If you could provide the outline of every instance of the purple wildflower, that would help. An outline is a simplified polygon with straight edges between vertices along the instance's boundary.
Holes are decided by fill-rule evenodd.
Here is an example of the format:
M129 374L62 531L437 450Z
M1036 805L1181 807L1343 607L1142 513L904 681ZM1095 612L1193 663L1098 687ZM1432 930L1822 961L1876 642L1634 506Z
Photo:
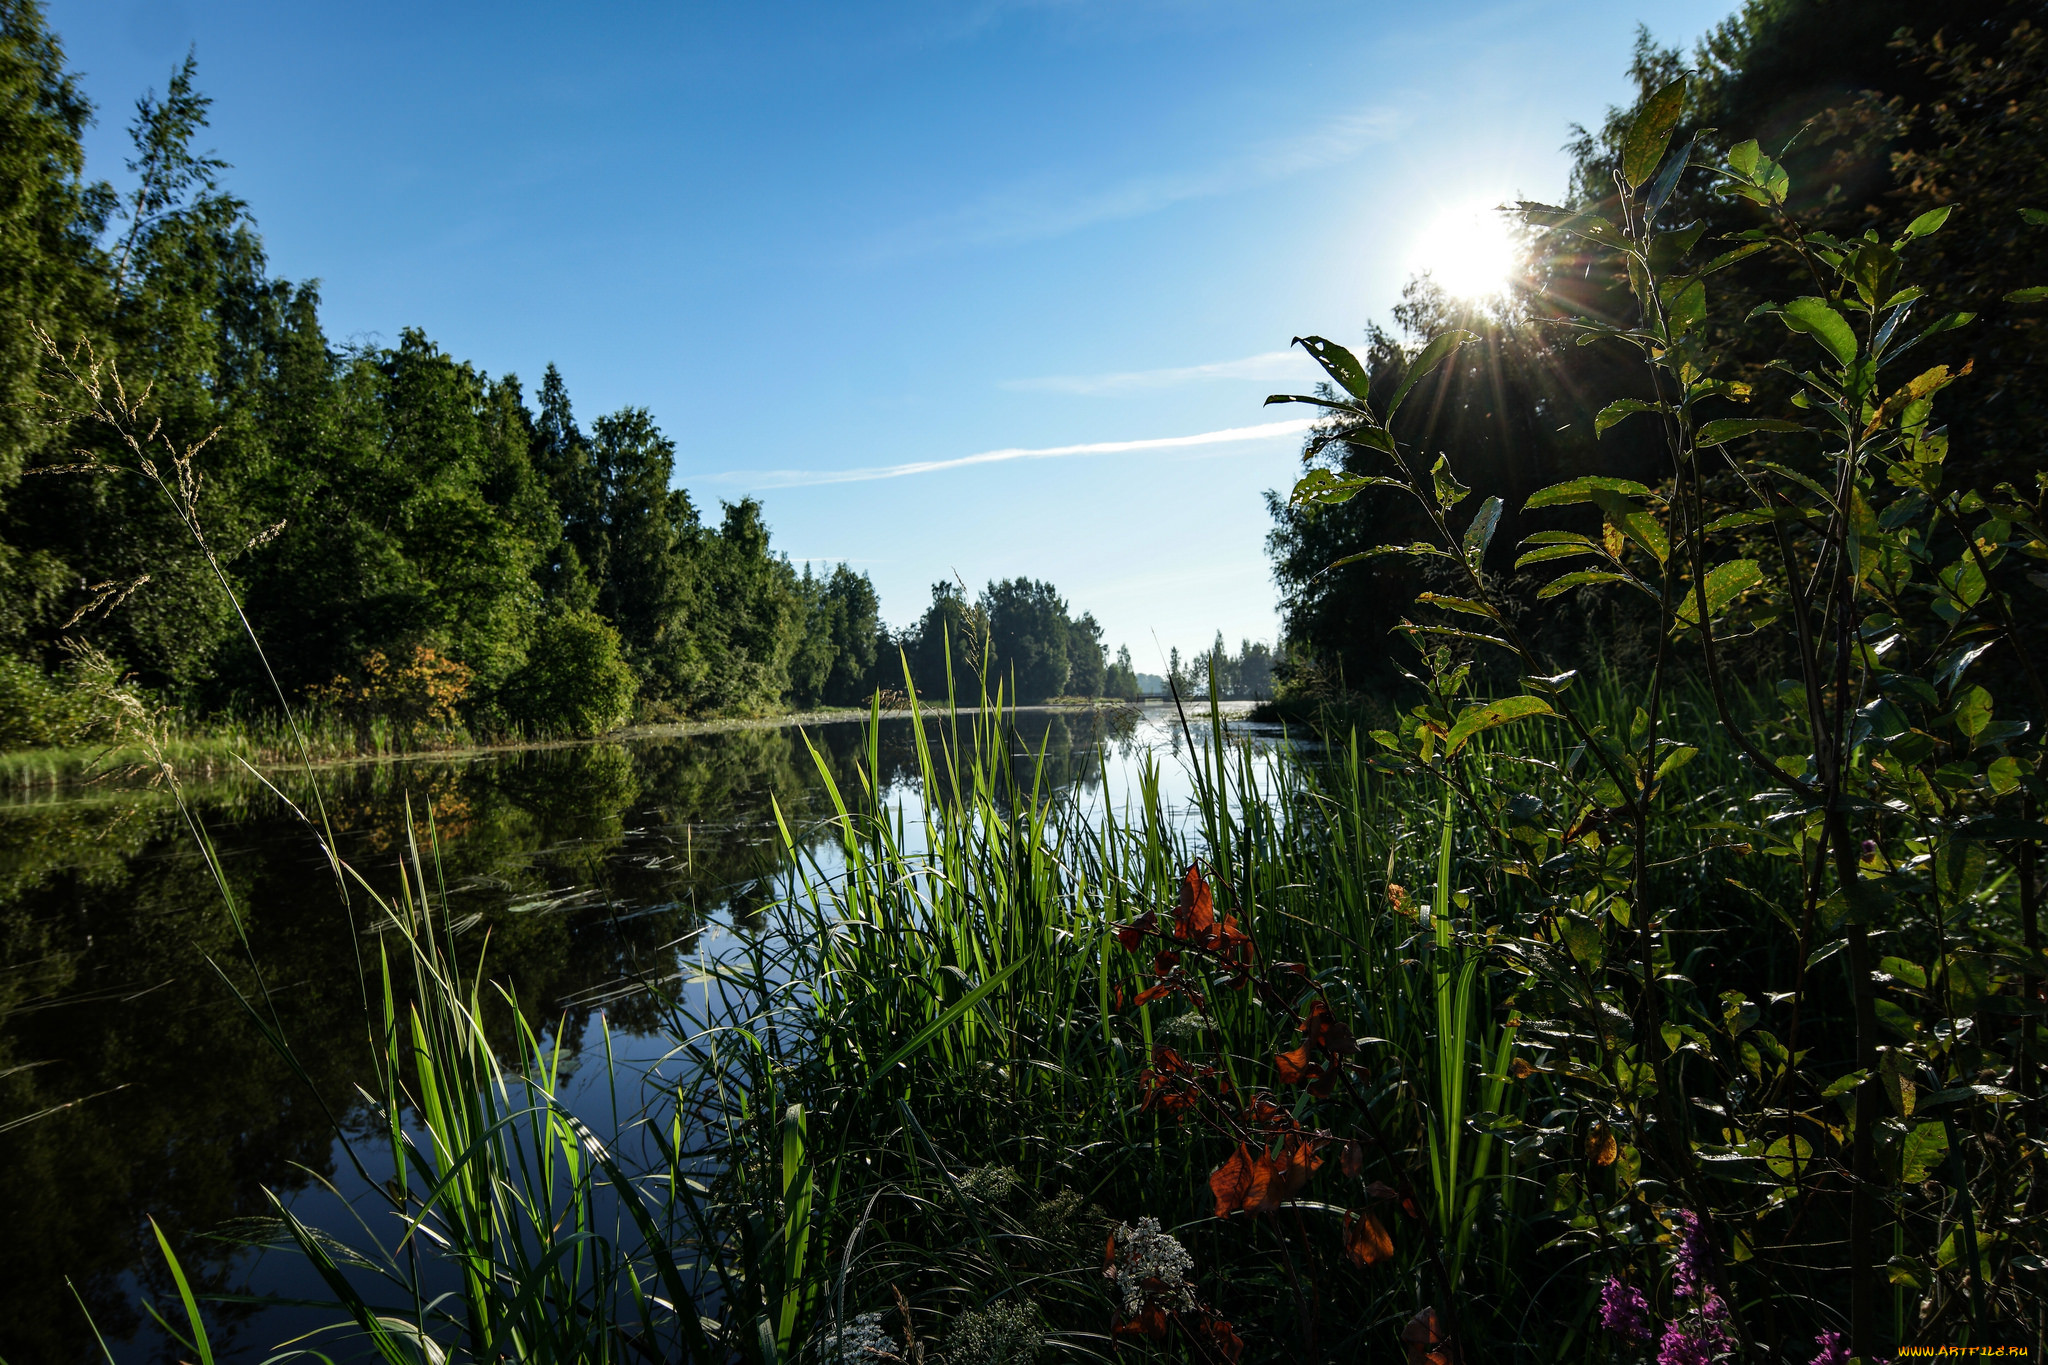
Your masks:
M1814 1339L1820 1353L1814 1357L1810 1365L1846 1365L1848 1356L1841 1333L1833 1331L1823 1331Z
M1647 1341L1653 1338L1649 1305L1641 1290L1622 1283L1618 1277L1610 1276L1603 1287L1601 1295L1601 1322L1607 1331L1629 1340Z
M1672 1218L1679 1235L1673 1266L1673 1292L1677 1297L1702 1300L1702 1310L1706 1309L1708 1303L1719 1304L1711 1286L1712 1247L1698 1215L1689 1210L1678 1210Z
M1711 1365L1716 1358L1730 1349L1731 1342L1712 1323L1700 1323L1690 1327L1677 1321L1667 1326L1660 1344L1657 1365Z

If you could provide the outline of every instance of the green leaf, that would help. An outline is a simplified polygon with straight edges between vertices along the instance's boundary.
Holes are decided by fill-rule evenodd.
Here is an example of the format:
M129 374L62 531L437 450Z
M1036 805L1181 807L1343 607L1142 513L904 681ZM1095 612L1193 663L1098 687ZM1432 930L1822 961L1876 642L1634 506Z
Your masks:
M1702 276L1714 273L1726 267L1770 248L1772 244L1766 241L1748 243L1730 250L1710 260L1698 273Z
M1738 144L1729 151L1728 158L1728 165L1740 175L1747 177L1753 175L1757 165L1760 151L1758 142L1753 138Z
M1455 329L1432 339L1411 364L1388 405L1386 421L1390 423L1407 395L1418 382L1458 348L1475 339L1474 333Z
M1365 404L1369 398L1370 376L1351 351L1340 345L1317 336L1293 338L1293 343L1303 346L1331 377L1361 404Z
M1336 505L1345 502L1367 487L1390 487L1406 491L1408 486L1400 480L1379 476L1344 475L1325 468L1312 469L1296 483L1289 499L1291 505Z
M2011 303L2032 303L2048 300L2048 287L2035 286L2014 290L2004 296L2004 301Z
M2024 767L2017 758L2006 756L1995 760L1987 770L1987 780L1994 794L2000 796L2008 795L2018 787L2024 772Z
M1538 591L1537 600L1546 600L1578 587L1609 582L1636 582L1627 574L1597 570L1585 570L1564 575L1548 584Z
M1382 427L1370 426L1360 426L1343 431L1338 439L1350 444L1364 446L1390 454L1397 454L1392 435Z
M1484 501L1464 534L1462 544L1467 559L1475 568L1480 565L1496 531L1502 514L1503 502L1499 496L1490 496Z
M1743 436L1762 431L1777 432L1798 432L1806 429L1802 424L1778 419L1720 419L1704 424L1698 431L1696 439L1699 445L1720 445Z
M1809 1140L1800 1136L1778 1137L1765 1151L1765 1162L1774 1173L1782 1178L1788 1178L1810 1169L1813 1147Z
M1655 778L1659 781L1682 768L1698 756L1700 751L1696 746L1682 745L1669 752L1656 769Z
M2048 210L2033 208L2020 208L2020 212L2025 222L2031 225L2038 226L2048 225Z
M969 1011L973 1009L1027 963L1030 959L1020 957L992 975L931 1021L904 1043L870 1074L862 1093L876 1085L897 1065L921 1051L932 1038L951 1028Z
M1607 430L1637 412L1655 412L1664 410L1660 404L1634 399L1621 399L1610 403L1596 416L1595 425L1596 439Z
M1525 510L1549 506L1593 502L1597 493L1604 491L1631 497L1651 496L1651 488L1632 480L1600 476L1586 476L1546 487L1531 495L1524 505Z
M1846 1074L1829 1083L1821 1092L1823 1098L1834 1098L1856 1089L1863 1081L1868 1074L1867 1070L1858 1070Z
M1595 489L1592 501L1601 508L1607 520L1616 526L1631 540L1654 557L1661 566L1669 557L1669 541L1663 525L1654 514L1621 494L1606 489Z
M1603 552L1600 547L1587 542L1583 543L1547 545L1525 552L1515 562L1514 568L1518 570L1533 564L1568 558L1585 556Z
M1637 188L1654 173L1663 156L1683 109L1688 80L1683 75L1649 97L1627 131L1623 145L1623 178L1630 188Z
M1937 1120L1916 1124L1907 1134L1901 1148L1901 1182L1908 1184L1918 1184L1925 1181L1947 1158L1949 1147L1945 1124Z
M1722 564L1708 570L1704 584L1709 619L1720 614L1740 594L1763 583L1765 577L1757 560L1745 559ZM1678 628L1699 625L1699 591L1690 586L1686 589L1675 614Z
M1812 335L1840 365L1847 366L1853 362L1857 353L1857 344L1854 332L1842 315L1822 299L1809 296L1792 300L1781 308L1779 315L1792 330Z
M1908 239L1915 239L1930 235L1939 230L1945 223L1954 209L1952 204L1927 211L1916 217L1908 226L1905 234Z
M1699 279L1693 279L1678 290L1668 303L1666 316L1668 329L1673 337L1681 336L1697 327L1705 318L1707 309L1704 285Z
M1339 559L1328 566L1324 571L1378 557L1401 555L1416 558L1454 558L1439 546L1417 540L1406 545L1384 544Z
M193 1292L182 1267L165 1236L153 1217L148 1220L172 1276L194 1336L190 1343L199 1355L200 1365L213 1365L214 1360L204 1323Z
M1993 706L1991 695L1981 686L1971 685L1960 693L1946 718L1966 737L1973 739L1984 731L1991 721Z
M1487 704L1468 706L1460 714L1445 740L1445 754L1456 753L1468 740L1478 733L1530 717L1555 715L1549 702L1534 696L1518 695Z
M1499 613L1493 608L1475 600L1431 592L1418 594L1417 601L1424 604L1494 620L1499 620Z
M1470 488L1461 484L1450 469L1447 456L1440 455L1432 469L1435 496L1440 506L1447 510L1455 506L1471 493Z

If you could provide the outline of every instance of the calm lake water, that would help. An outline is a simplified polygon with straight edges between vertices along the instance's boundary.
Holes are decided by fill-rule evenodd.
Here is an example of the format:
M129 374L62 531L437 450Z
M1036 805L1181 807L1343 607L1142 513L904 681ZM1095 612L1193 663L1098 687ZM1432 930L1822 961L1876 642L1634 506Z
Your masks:
M252 782L194 790L190 803L216 845L251 941L246 952L177 806L160 793L93 789L0 802L0 1328L0 1362L97 1360L86 1309L124 1362L173 1359L136 1304L139 1292L172 1303L147 1220L164 1227L201 1292L322 1295L295 1259L242 1252L207 1234L268 1211L267 1187L314 1225L342 1229L351 1192L328 1114L354 1115L355 1084L371 1077L359 954L365 942L363 909L344 907L313 837L284 801ZM586 1051L606 1024L625 1051L660 1052L654 1010L623 986L751 933L753 913L780 893L782 861L771 798L796 830L813 829L831 808L803 732L783 727L330 769L316 779L344 857L384 891L394 885L408 807L438 829L450 906L472 944L487 941L492 977L510 984L536 1027ZM1044 744L1052 782L1072 800L1124 804L1142 764L1156 761L1167 802L1184 804L1191 789L1170 709L1017 716L1019 756ZM224 1360L258 1360L299 1321L287 1312L226 1307L215 1313ZM259 972L316 1098L259 1033L212 964L249 989ZM918 814L912 721L884 722L880 761L888 800ZM839 722L807 732L844 789L866 751L865 725ZM567 1101L603 1132L610 1097L578 1094L572 1082ZM279 783L301 805L309 797L304 776Z

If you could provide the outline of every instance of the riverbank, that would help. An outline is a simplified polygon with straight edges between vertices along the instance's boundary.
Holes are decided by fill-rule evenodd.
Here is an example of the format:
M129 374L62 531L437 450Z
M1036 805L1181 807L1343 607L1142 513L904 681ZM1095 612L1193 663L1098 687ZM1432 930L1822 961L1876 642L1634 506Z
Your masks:
M340 737L319 732L308 737L305 753L285 735L255 735L245 731L172 737L156 743L42 748L0 753L0 794L50 793L85 787L129 790L159 785L173 775L181 783L212 783L287 769L326 769L370 764L461 761L490 754L583 747L598 744L866 721L873 714L869 708L823 708L752 717L728 717L623 727L596 737L517 738L489 741L464 740L437 747L363 750ZM1058 698L1044 704L1005 708L1005 714L1066 714L1139 710L1142 704L1113 699ZM909 716L908 708L885 711L884 716ZM975 708L960 708L961 717L979 714ZM1226 712L1234 714L1242 707L1226 703Z

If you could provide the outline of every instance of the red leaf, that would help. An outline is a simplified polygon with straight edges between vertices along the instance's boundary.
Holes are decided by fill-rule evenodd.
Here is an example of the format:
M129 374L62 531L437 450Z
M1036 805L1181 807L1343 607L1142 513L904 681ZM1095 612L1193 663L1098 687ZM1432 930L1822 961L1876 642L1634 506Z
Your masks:
M1113 1328L1113 1335L1120 1337L1140 1336L1155 1339L1162 1339L1166 1336L1168 1328L1166 1313L1163 1307L1155 1303L1147 1303L1135 1318L1118 1324Z
M1126 950L1137 951L1148 934L1156 931L1157 919L1156 912L1148 912L1131 923L1117 927L1116 933L1120 943Z
M1215 1198L1215 1216L1226 1219L1231 1213L1246 1207L1246 1201L1253 1182L1253 1161L1246 1146L1241 1143L1233 1154L1209 1177L1209 1186Z
M1356 1215L1346 1211L1343 1235L1346 1255L1360 1266L1370 1266L1393 1258L1394 1248L1390 1234L1371 1211Z
M1302 1028L1307 1045L1315 1051L1343 1055L1355 1052L1358 1045L1350 1032L1332 1013L1324 1001L1319 999L1314 1002Z
M1229 1363L1239 1361L1244 1348L1243 1340L1234 1332L1232 1323L1211 1312L1206 1312L1198 1323L1198 1329L1208 1340L1210 1346Z
M1164 984L1149 987L1140 993L1135 1000L1135 1005L1142 1007L1170 994L1171 987Z
M1343 1174L1347 1177L1355 1178L1361 1174L1365 1164L1365 1153L1361 1144L1355 1140L1346 1143L1341 1153L1340 1164Z
M1181 959L1179 954L1171 951L1161 951L1154 956L1153 969L1155 976L1164 977L1170 974L1174 967L1178 965Z
M1206 938L1214 928L1216 920L1211 893L1201 876L1197 865L1191 863L1183 876L1179 904L1175 912L1176 924L1176 937L1198 939Z

